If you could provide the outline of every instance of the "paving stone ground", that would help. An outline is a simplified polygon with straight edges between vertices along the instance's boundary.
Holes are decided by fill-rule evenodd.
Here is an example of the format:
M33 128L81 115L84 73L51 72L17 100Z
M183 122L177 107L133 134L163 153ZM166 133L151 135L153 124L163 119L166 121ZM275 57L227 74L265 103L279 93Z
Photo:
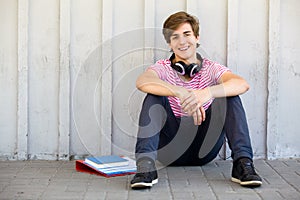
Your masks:
M266 199L277 200L281 199L296 200L300 200L300 159L291 159L287 160L254 160L256 169L263 179L263 186L254 189L244 188L237 184L230 181L232 162L229 160L216 160L204 166L198 167L169 167L159 170L159 183L150 189L142 190L130 190L130 183L133 175L118 177L107 178L100 176L75 171L75 161L0 161L0 200L21 199L50 199L57 200L61 199L110 200L108 199L117 200L153 199L172 200L179 199L223 200L242 199L249 200Z

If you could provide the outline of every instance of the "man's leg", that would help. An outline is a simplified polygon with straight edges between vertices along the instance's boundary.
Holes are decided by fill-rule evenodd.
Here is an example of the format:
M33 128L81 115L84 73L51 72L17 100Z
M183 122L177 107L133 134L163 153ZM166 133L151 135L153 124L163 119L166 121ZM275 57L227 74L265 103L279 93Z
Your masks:
M160 133L163 128L169 131L168 132L164 132L164 134L170 134L166 137L164 137L164 143L168 143L172 138L172 134L176 134L178 127L178 122L176 118L173 113L168 101L167 97L158 96L149 94L148 93L144 100L139 120L139 127L137 136L136 149L135 154L136 152L136 160L139 160L141 158L147 157L153 160L157 160L157 151L159 147L161 137ZM169 137L171 139L168 141L165 139Z
M142 108L140 115L139 124L136 147L136 154L137 172L131 182L131 189L137 189L150 187L158 182L158 177L155 165L155 161L157 158L157 151L159 147L160 141L160 133L162 128L171 124L174 126L170 126L170 130L174 127L176 127L176 119L169 104L167 97L158 96L149 94L148 93L144 100ZM173 123L169 122L173 120Z
M224 128L228 142L232 152L233 163L232 174L232 181L248 187L256 187L261 185L262 181L258 174L255 171L252 159L253 155L249 133L249 131L245 113L242 103L238 95L234 97L227 97L227 111Z
M235 162L238 158L245 157L252 159L253 155L251 143L249 135L249 131L246 117L244 109L241 100L239 96L236 96L232 97L228 97L227 100L227 113L224 126L224 131L226 132L226 136L228 140L229 146L231 148L232 154L232 158Z

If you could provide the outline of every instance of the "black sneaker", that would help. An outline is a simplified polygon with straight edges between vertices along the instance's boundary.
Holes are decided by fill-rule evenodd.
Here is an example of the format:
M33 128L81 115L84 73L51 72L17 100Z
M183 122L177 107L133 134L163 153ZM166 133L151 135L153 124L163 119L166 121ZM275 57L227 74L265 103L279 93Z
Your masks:
M131 181L131 188L134 189L140 189L149 188L153 186L154 184L158 183L158 177L154 161L150 159L146 158L142 158L137 161L137 172Z
M238 183L243 186L250 187L258 187L262 184L262 180L259 175L255 172L254 166L252 160L248 158L241 158L239 159L233 163L232 173L232 177L231 180L236 183Z

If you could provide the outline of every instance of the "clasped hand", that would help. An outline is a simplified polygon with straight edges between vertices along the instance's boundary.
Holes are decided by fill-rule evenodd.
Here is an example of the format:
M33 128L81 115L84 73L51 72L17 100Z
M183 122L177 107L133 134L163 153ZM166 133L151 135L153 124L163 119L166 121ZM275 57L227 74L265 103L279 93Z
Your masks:
M180 97L179 97L181 102L181 106L184 112L186 112L188 115L193 117L195 126L196 125L201 125L202 122L205 121L206 115L204 107L203 109L203 104L211 98L209 97L204 96L206 95L204 90L186 90L182 92Z

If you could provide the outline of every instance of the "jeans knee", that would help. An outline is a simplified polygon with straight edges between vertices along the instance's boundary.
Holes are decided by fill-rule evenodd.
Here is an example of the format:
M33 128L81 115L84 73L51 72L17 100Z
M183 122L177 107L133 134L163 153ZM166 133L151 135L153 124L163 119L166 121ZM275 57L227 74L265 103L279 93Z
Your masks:
M144 100L144 104L145 102L149 102L151 104L163 104L165 101L166 97L162 96L155 95L151 94L147 94Z
M243 105L240 97L238 96L235 96L231 97L227 97L227 108L228 110L232 109L236 109L243 110Z
M227 97L227 102L230 103L240 103L241 101L240 96L230 96L232 97Z

